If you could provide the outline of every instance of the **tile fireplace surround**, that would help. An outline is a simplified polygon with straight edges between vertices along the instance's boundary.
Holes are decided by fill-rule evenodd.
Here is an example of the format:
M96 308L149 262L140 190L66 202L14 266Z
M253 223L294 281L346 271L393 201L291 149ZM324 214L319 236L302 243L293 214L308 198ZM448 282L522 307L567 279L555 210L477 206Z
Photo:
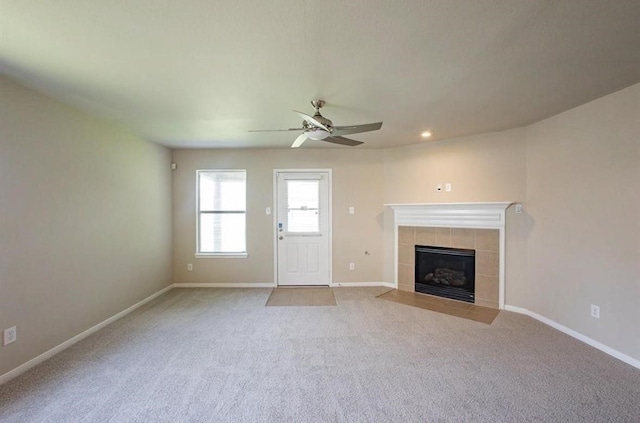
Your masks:
M385 204L394 210L395 258L395 285L397 289L414 292L414 245L422 245L476 249L476 304L481 306L504 309L505 295L505 212L510 202L498 203L439 203L417 204Z

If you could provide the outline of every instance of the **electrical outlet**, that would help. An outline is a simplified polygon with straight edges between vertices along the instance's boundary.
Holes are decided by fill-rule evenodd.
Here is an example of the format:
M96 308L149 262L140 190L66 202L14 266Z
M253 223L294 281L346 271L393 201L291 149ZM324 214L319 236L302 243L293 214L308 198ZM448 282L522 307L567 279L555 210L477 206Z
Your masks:
M600 317L600 307L596 305L592 304L591 305L591 316L597 319L601 318Z
M5 346L16 341L17 339L17 328L18 327L14 326L12 327L4 330L4 334L3 345Z
M355 269L355 263L349 263L349 269L350 271L354 271Z
M516 204L515 208L515 212L518 214L524 213L523 212L523 205L521 204Z
M189 263L187 265L187 270L189 271L193 271L193 264Z
M445 191L447 192L451 192L452 190L452 185L450 183L446 183L445 186Z

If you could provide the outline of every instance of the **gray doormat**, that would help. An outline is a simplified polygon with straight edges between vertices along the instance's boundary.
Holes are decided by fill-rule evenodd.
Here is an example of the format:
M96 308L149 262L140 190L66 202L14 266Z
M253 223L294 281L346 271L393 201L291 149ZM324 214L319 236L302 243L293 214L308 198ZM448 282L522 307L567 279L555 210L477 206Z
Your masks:
M332 289L328 287L281 287L274 288L265 306L336 306L336 300Z

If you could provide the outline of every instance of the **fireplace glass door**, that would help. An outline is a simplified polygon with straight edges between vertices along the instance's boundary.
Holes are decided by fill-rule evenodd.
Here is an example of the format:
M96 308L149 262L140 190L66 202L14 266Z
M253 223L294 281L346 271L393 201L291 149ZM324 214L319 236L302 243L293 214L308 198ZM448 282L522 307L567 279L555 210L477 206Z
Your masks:
M432 295L474 303L475 299L475 250L415 245L415 291Z

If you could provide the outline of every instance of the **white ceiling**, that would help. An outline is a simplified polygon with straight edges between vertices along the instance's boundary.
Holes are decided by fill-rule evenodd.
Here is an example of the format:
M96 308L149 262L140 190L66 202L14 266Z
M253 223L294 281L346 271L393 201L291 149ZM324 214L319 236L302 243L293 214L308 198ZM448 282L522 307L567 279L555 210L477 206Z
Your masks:
M337 125L385 121L380 131L351 136L366 143L358 148L381 148L419 143L422 130L432 129L436 140L527 125L640 81L640 0L245 0L55 0L0 0L0 72L42 92L127 128L145 138L172 147L289 147L297 133L248 133L249 129L299 127L301 122L291 109L311 113L310 99L321 98L328 102L322 113ZM327 143L308 141L303 148L313 148Z

